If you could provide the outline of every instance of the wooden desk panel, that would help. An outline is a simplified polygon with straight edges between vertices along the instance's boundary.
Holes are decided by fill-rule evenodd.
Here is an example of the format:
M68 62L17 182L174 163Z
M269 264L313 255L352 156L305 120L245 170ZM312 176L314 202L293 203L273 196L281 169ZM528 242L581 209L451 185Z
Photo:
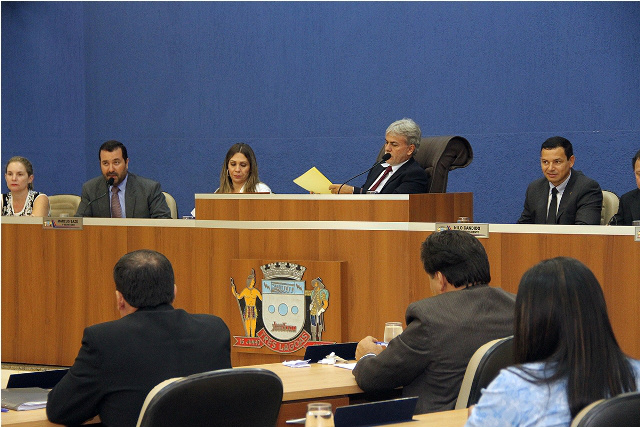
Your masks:
M232 194L195 194L196 215L198 219L238 221L371 221L392 222L396 221L407 222L455 222L461 215L473 219L473 193L431 193L429 194L391 195L303 195L247 194L242 195Z
M434 230L434 224L398 224L358 223L345 228L338 222L318 226L304 222L287 229L276 229L277 224L174 220L107 220L87 219L83 230L44 230L32 220L2 219L2 361L71 366L79 348L84 326L118 318L114 297L113 266L122 254L140 248L151 248L166 254L173 263L178 289L175 305L189 311L214 313L222 317L232 330L242 328L237 307L229 291L232 259L263 259L337 261L346 261L346 291L342 294L341 335L343 340L356 341L369 334L381 337L385 320L403 320L408 303L432 295L419 258L420 243ZM480 239L489 254L494 284L515 292L522 273L540 260L558 255L573 256L588 264L603 286L614 330L624 351L640 359L640 294L638 283L640 260L640 243L633 241L632 227L490 225L490 239ZM238 353L234 350L231 357L234 367L293 359L292 355ZM12 250L16 241L21 241L20 250Z

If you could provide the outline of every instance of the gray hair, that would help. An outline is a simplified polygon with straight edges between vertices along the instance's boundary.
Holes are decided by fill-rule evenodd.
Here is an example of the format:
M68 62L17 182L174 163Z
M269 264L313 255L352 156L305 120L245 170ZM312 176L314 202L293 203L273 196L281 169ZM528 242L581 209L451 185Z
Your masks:
M421 140L421 131L419 126L411 119L407 118L402 118L404 119L393 122L386 130L385 135L390 133L405 136L407 140L407 144L415 146L414 154L419 149Z

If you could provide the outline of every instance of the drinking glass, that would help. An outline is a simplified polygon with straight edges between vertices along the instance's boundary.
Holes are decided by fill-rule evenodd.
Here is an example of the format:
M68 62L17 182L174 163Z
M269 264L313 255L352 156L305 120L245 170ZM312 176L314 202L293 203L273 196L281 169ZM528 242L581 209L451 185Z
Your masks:
M401 334L403 330L401 322L386 322L384 332L384 342L389 343L392 339Z
M334 421L331 404L329 403L308 403L308 408L306 416L305 427L334 427Z

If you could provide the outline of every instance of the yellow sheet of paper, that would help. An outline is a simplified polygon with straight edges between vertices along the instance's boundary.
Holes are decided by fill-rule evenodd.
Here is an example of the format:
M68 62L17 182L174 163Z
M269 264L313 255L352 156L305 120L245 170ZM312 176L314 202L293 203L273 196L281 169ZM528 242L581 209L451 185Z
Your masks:
M329 187L332 183L315 167L313 167L299 177L292 181L306 190L314 193L323 194L331 194Z

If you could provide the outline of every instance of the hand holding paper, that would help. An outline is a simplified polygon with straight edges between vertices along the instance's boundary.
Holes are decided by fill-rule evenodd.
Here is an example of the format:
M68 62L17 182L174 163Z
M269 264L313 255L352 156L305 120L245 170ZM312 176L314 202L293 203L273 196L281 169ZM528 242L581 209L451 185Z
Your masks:
M329 186L333 184L315 167L313 167L299 177L293 180L293 182L308 191L319 194L330 194Z

